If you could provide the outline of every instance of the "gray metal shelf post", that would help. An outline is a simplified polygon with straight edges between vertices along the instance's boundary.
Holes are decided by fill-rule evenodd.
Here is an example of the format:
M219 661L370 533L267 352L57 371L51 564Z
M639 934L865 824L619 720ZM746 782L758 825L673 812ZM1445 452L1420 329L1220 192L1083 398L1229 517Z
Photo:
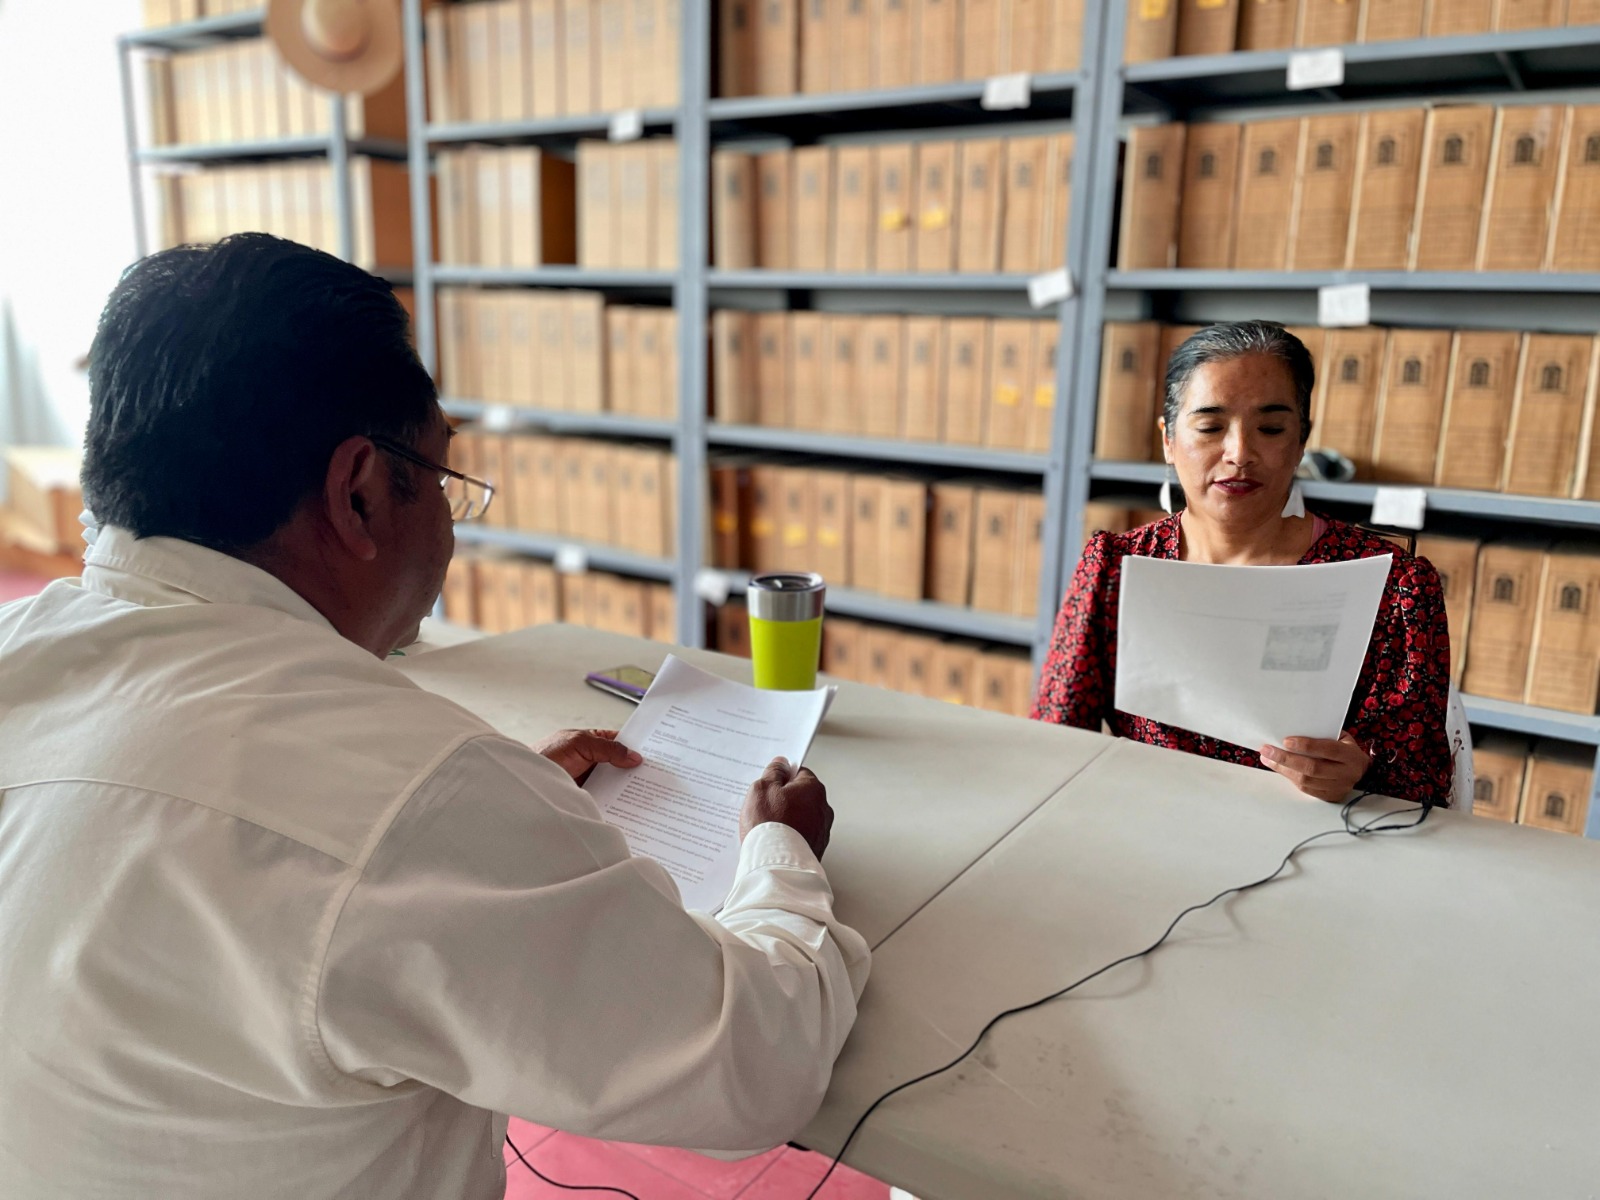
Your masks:
M134 241L136 258L144 258L148 252L149 239L144 194L144 175L140 153L135 91L132 76L132 56L134 43L126 38L120 38L117 47L120 86L122 98L125 144L130 180L131 208L134 227Z
M709 125L707 113L711 83L710 63L712 30L709 0L687 0L681 6L682 20L678 118L676 124L679 193L678 270L674 290L678 344L678 401L676 451L678 478L676 613L679 643L699 648L705 641L704 611L694 586L697 572L705 560L706 450L707 343L701 332L707 324L707 274L709 259Z
M427 85L421 0L404 0L403 27L405 49L408 177L411 199L414 290L415 305L414 334L419 357L430 374L437 378L434 279L432 268L431 160L427 138Z
M1045 520L1033 650L1034 667L1041 667L1047 653L1065 577L1075 560L1075 545L1065 531L1072 524L1073 496L1086 488L1074 446L1079 404L1076 390L1086 320L1100 320L1095 290L1102 286L1090 279L1102 272L1094 248L1092 215L1098 192L1098 135L1104 120L1107 78L1115 79L1114 71L1108 74L1101 48L1108 27L1117 27L1120 4L1085 4L1080 65L1073 103L1074 158L1071 182L1072 197L1065 246L1068 273L1074 284L1071 297L1061 304L1059 341L1056 359L1056 396L1044 482Z
M1063 501L1056 508L1057 557L1062 566L1057 582L1057 603L1064 592L1078 558L1091 477L1099 383L1102 332L1109 272L1108 249L1113 240L1119 147L1119 125L1123 103L1122 58L1126 5L1115 3L1102 6L1099 37L1093 48L1095 67L1088 85L1094 92L1095 121L1089 133L1088 202L1083 213L1085 245L1080 261L1081 294L1079 320L1072 359L1069 427L1064 438L1068 466Z

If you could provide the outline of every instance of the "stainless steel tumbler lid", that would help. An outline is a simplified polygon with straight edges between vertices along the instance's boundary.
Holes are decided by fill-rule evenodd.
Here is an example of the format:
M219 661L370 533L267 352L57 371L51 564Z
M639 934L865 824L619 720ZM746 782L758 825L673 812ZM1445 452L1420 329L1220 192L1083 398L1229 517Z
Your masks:
M750 616L757 619L780 621L804 621L822 618L824 608L825 584L821 575L805 572L773 572L752 576L747 589L747 600Z

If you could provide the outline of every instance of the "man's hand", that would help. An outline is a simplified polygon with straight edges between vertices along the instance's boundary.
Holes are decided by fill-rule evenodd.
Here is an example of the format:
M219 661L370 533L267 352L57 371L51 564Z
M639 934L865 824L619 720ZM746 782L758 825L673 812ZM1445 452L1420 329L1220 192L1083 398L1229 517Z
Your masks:
M757 825L767 822L776 822L789 826L802 835L820 860L827 846L834 814L827 801L825 787L809 769L803 767L796 769L786 759L778 758L772 761L762 775L750 788L741 813L740 826L741 840Z
M1284 748L1266 746L1259 752L1265 766L1288 779L1307 794L1330 803L1341 803L1371 766L1371 755L1347 732L1337 739L1286 738Z
M595 764L606 763L622 768L637 767L642 761L642 757L616 740L617 730L561 730L547 738L534 747L536 752L548 758L562 768L578 783L583 784Z

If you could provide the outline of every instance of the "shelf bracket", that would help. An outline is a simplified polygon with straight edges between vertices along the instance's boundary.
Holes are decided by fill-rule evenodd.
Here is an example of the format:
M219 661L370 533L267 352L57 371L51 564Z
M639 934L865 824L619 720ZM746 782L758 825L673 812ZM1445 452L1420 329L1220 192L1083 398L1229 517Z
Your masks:
M1519 92L1526 91L1526 85L1521 73L1507 51L1498 50L1494 52L1494 57L1501 67L1512 89Z

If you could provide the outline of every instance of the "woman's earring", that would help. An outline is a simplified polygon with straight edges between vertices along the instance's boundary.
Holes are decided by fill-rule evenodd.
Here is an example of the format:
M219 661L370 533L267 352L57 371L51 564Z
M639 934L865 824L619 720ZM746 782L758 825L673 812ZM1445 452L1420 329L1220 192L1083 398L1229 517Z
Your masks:
M1170 515L1173 511L1172 487L1174 480L1174 474L1172 466L1169 462L1165 467L1165 475L1159 491L1159 502L1162 509Z
M1284 518L1295 517L1304 517L1306 513L1303 490L1300 483L1296 481L1292 485L1287 502L1281 514Z

